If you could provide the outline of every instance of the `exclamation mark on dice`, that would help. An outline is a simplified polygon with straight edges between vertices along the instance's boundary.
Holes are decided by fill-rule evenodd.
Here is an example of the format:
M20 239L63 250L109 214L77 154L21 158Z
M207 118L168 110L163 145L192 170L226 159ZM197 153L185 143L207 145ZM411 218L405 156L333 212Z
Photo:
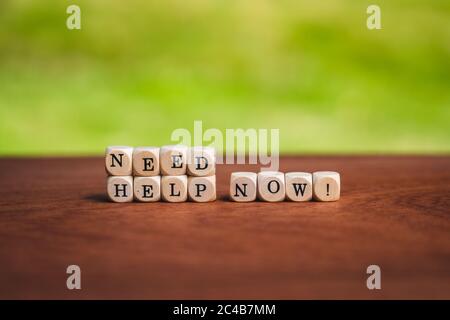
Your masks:
M313 172L313 196L315 200L322 201L337 201L340 197L340 174L336 172L326 171Z

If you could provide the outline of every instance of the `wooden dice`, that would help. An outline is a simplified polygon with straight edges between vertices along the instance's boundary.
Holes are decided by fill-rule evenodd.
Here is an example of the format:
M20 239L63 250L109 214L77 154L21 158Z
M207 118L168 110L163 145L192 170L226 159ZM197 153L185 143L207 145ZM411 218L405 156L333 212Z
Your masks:
M160 173L160 157L159 155L160 151L160 147L138 147L133 150L133 172L135 176L143 176L147 177L152 176L158 176Z
M320 202L337 201L340 197L340 175L336 172L326 171L314 172L313 174L305 172L289 172L285 174L281 172L264 171L257 174L250 172L235 172L231 174L230 183L230 200L238 202L248 202L255 201L257 196L260 201L271 202L279 202L285 200L300 202L309 201L313 199Z
M305 172L290 172L285 174L286 192L286 198L291 201L301 202L304 201L310 201L312 198L313 189L312 184L313 186L312 174Z
M169 202L185 202L188 197L188 180L186 175L180 175L178 176L162 176L161 182L162 186L161 192L163 200Z
M200 146L189 148L180 144L160 147L139 147L117 146L107 147L105 153L105 169L108 174L107 183L107 193L110 200L114 202L130 202L134 200L141 202L156 202L162 200L168 202L184 202L188 200L195 202L210 202L216 200L216 157L214 148ZM340 199L340 173L329 171L321 171L312 173L302 172L292 172L284 173L276 171L262 171L257 174L253 172L235 172L231 173L229 193L231 200L237 202L251 202L257 199L266 202L280 202L285 200L299 202L314 200L323 202L336 201Z
M264 201L273 202L277 202L285 200L285 175L281 172L264 171L259 173L257 179L258 189L258 196L260 200Z
M230 196L231 200L238 202L248 202L255 201L257 194L257 174L252 172L235 172L231 174L230 183Z
M107 148L106 147L105 156L105 167L108 174L114 176L131 176L132 172L132 166L133 148L126 146L112 146Z
M210 176L215 175L215 152L214 148L208 147L192 147L190 150L188 166L187 167L188 174L192 176Z
M107 178L107 193L110 200L114 202L133 202L133 176L111 176Z
M159 201L161 197L161 178L158 174L157 176L145 177L140 177L134 176L134 198L141 202L152 202Z
M181 145L172 145L170 146L163 146L160 150L160 156L161 174L169 176L186 175L187 163L187 155L188 147Z
M335 201L339 200L340 196L340 174L336 172L326 171L313 172L313 195L315 200L322 201Z
M134 200L141 202L154 202L162 200L169 202L183 202L189 200L196 202L210 202L216 199L215 160L215 152L213 148L205 147L196 147L190 148L180 145L173 145L160 147L136 147L138 148L115 146L106 148L105 155L105 167L108 174L107 183L107 191L109 199L114 202L130 202Z
M215 175L210 176L203 177L203 176L196 177L192 177L192 176L188 178L188 192L190 200L196 202L208 202L216 200L216 179Z

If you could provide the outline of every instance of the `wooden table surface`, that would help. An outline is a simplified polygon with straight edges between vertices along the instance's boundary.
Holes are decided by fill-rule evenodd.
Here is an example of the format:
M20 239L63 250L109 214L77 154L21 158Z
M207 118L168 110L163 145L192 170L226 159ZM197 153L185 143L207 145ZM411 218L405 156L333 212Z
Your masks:
M354 157L283 157L280 161L282 171L335 170L341 172L342 188L341 200L333 203L308 202L304 203L236 203L226 200L230 173L234 171L250 170L257 171L258 167L231 165L217 167L218 201L205 204L186 203L118 204L107 202L105 194L105 175L102 158L0 158L0 298L69 299L115 298L160 299L288 299L395 298L450 299L450 157L396 157L358 156ZM73 264L81 266L82 290L66 290L66 267ZM366 267L372 264L380 265L382 289L369 291L366 286Z

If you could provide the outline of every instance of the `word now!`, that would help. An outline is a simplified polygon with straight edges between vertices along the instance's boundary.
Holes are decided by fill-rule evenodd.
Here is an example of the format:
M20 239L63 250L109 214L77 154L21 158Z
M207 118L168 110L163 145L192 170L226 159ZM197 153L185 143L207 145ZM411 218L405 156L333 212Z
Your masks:
M286 200L298 202L309 201L313 199L324 202L340 200L340 176L338 172L322 171L312 173L302 172L290 172L286 173L269 171L264 171L257 174L252 172L235 172L231 174L230 185L230 197L233 201L242 202L246 202L255 201L257 198L262 201L275 202Z
M130 202L134 200L142 202L153 202L163 200L169 202L183 202L189 200L196 202L208 202L216 200L215 149L208 147L194 147L190 148L180 145L160 147L140 147L136 148L116 146L106 148L105 159L105 167L108 174L107 183L107 192L110 199L115 202ZM293 201L308 201L314 199L320 201L337 201L340 196L340 177L338 173L325 171L311 173L301 172L293 172L285 173L270 171L264 171L259 173L249 172L233 172L230 179L230 200L238 202L249 202L257 199L270 202L282 201L286 199Z

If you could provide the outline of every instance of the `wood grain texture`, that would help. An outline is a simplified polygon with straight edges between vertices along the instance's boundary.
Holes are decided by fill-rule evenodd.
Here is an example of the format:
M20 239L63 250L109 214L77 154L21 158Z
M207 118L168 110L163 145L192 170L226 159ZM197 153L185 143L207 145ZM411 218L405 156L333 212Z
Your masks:
M302 171L331 170L340 172L342 183L341 200L332 203L300 202L267 203L263 202L239 203L227 201L229 177L232 171L258 170L253 166L217 166L218 201L212 203L111 203L106 200L104 158L0 159L0 298L56 298L60 299L127 298L158 299L238 299L269 298L273 299L360 298L450 298L450 157L285 157L281 159L281 171ZM382 291L369 291L366 287L366 266L377 263L382 268ZM82 272L82 291L66 290L66 267L71 264L80 265Z

